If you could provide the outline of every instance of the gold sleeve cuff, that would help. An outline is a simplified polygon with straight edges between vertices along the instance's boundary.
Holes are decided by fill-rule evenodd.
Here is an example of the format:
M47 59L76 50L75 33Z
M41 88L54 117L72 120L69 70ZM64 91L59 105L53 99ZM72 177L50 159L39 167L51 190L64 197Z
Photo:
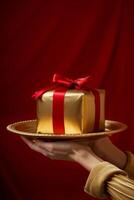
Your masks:
M91 171L85 185L84 190L86 192L92 196L99 198L105 198L107 193L108 193L107 187L107 183L106 181L110 179L115 174L124 174L126 176L128 175L122 170L111 164L107 162L103 162L101 163L91 170Z
M110 181L107 181L107 189L110 196L111 196L113 200L134 200L134 181L130 179L126 176L119 174L115 174L111 179Z
M124 169L127 173L130 178L134 179L134 155L130 152L126 151L128 152L125 152L127 156L127 161L126 165Z

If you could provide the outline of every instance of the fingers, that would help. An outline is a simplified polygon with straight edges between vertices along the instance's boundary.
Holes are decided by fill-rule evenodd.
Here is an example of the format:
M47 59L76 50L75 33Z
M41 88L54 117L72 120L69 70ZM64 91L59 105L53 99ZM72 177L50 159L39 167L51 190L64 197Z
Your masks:
M71 154L73 148L74 149L78 149L83 146L87 146L89 143L89 141L85 141L87 140L80 142L81 141L77 142L70 142L72 141L68 142L46 142L42 140L31 140L24 138L26 137L21 137L24 142L30 147L33 147L35 143L35 145L50 152L60 152L58 153L62 152L60 153L66 152L70 152Z
M65 154L71 152L72 150L72 143L57 142L46 142L39 140L37 140L36 143L36 145L43 149L44 149L50 152L57 153Z
M37 145L36 146L36 142L33 140L34 141L26 139L25 137L21 137L22 139L31 149L44 155L47 156L48 152L47 151L42 149ZM50 154L50 156L51 156L51 155Z
M29 140L24 137L21 137L22 139L31 149L36 151L52 159L61 160L71 160L68 155L71 151L71 144L59 142L46 142L39 140Z
M42 149L46 151L47 151L47 156L52 159L61 160L70 160L68 161L72 160L71 156L70 158L69 155L74 152L72 152L72 148L73 144L72 143L60 142L46 142L38 140L37 142L36 140L36 145L37 145ZM50 154L51 152L51 156Z

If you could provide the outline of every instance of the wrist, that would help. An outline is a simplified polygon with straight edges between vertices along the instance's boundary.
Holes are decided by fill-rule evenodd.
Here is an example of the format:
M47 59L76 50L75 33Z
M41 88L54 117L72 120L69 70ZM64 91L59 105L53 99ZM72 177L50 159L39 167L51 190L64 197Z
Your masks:
M103 161L103 160L94 154L90 149L90 147L88 150L86 149L87 150L83 149L78 150L80 151L74 150L74 153L72 159L76 162L80 164L82 166L89 171L90 171L99 164Z
M127 157L125 153L116 147L109 139L110 138L103 138L95 142L93 149L96 154L106 161L107 161L113 164L122 169L123 169L127 161Z
M94 168L99 164L102 162L103 162L103 160L95 155L93 156L89 156L88 161L88 170L90 171Z

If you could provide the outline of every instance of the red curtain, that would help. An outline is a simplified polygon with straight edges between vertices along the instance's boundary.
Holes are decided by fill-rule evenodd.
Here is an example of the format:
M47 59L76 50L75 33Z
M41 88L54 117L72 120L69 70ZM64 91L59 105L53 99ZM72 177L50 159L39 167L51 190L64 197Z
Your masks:
M76 0L72 1L68 0L57 1L51 0L34 0L20 1L14 0L12 1L4 1L1 5L1 19L2 23L1 28L1 71L0 76L1 86L1 113L0 111L1 119L0 148L0 199L8 199L12 200L25 199L39 200L43 199L74 200L87 200L93 198L84 193L83 188L88 175L87 171L75 163L71 163L63 161L52 161L33 151L28 148L17 135L10 133L6 131L6 125L13 122L28 119L32 119L36 117L35 111L36 111L35 103L31 97L34 91L46 86L55 71L71 78L77 78L91 74L94 78L92 82L92 86L106 89L106 119L118 120L127 124L129 128L126 132L113 135L111 138L116 145L123 150L129 150L134 152L134 129L133 125L134 115L134 93L133 89L134 81L133 69L134 65L134 55L133 51L134 41L134 0Z

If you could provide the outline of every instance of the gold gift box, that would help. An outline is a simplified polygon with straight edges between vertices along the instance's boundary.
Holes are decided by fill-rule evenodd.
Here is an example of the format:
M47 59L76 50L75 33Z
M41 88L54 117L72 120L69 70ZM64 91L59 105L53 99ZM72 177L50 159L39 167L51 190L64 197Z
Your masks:
M94 131L95 115L95 108L96 110L95 103L95 97L92 91L87 92L85 91L73 90L69 90L65 93L64 102L64 121L65 133L62 134L80 134L92 132ZM37 132L39 133L54 134L53 130L52 105L54 91L47 91L42 95L40 99L37 100L37 119L38 117ZM100 131L104 130L105 122L105 90L97 89L99 93L100 101L100 110L99 129L96 131Z
M62 134L80 134L92 132L94 131L95 115L95 107L96 109L95 102L95 97L92 91L87 92L85 91L73 90L69 90L65 93L64 102L64 121L65 133ZM37 132L39 133L54 134L53 128L52 107L53 103L52 105L54 91L47 91L42 95L40 99L37 100L37 119L38 117ZM99 129L96 131L100 131L104 130L105 122L105 90L96 89L99 93L100 101L100 110Z

